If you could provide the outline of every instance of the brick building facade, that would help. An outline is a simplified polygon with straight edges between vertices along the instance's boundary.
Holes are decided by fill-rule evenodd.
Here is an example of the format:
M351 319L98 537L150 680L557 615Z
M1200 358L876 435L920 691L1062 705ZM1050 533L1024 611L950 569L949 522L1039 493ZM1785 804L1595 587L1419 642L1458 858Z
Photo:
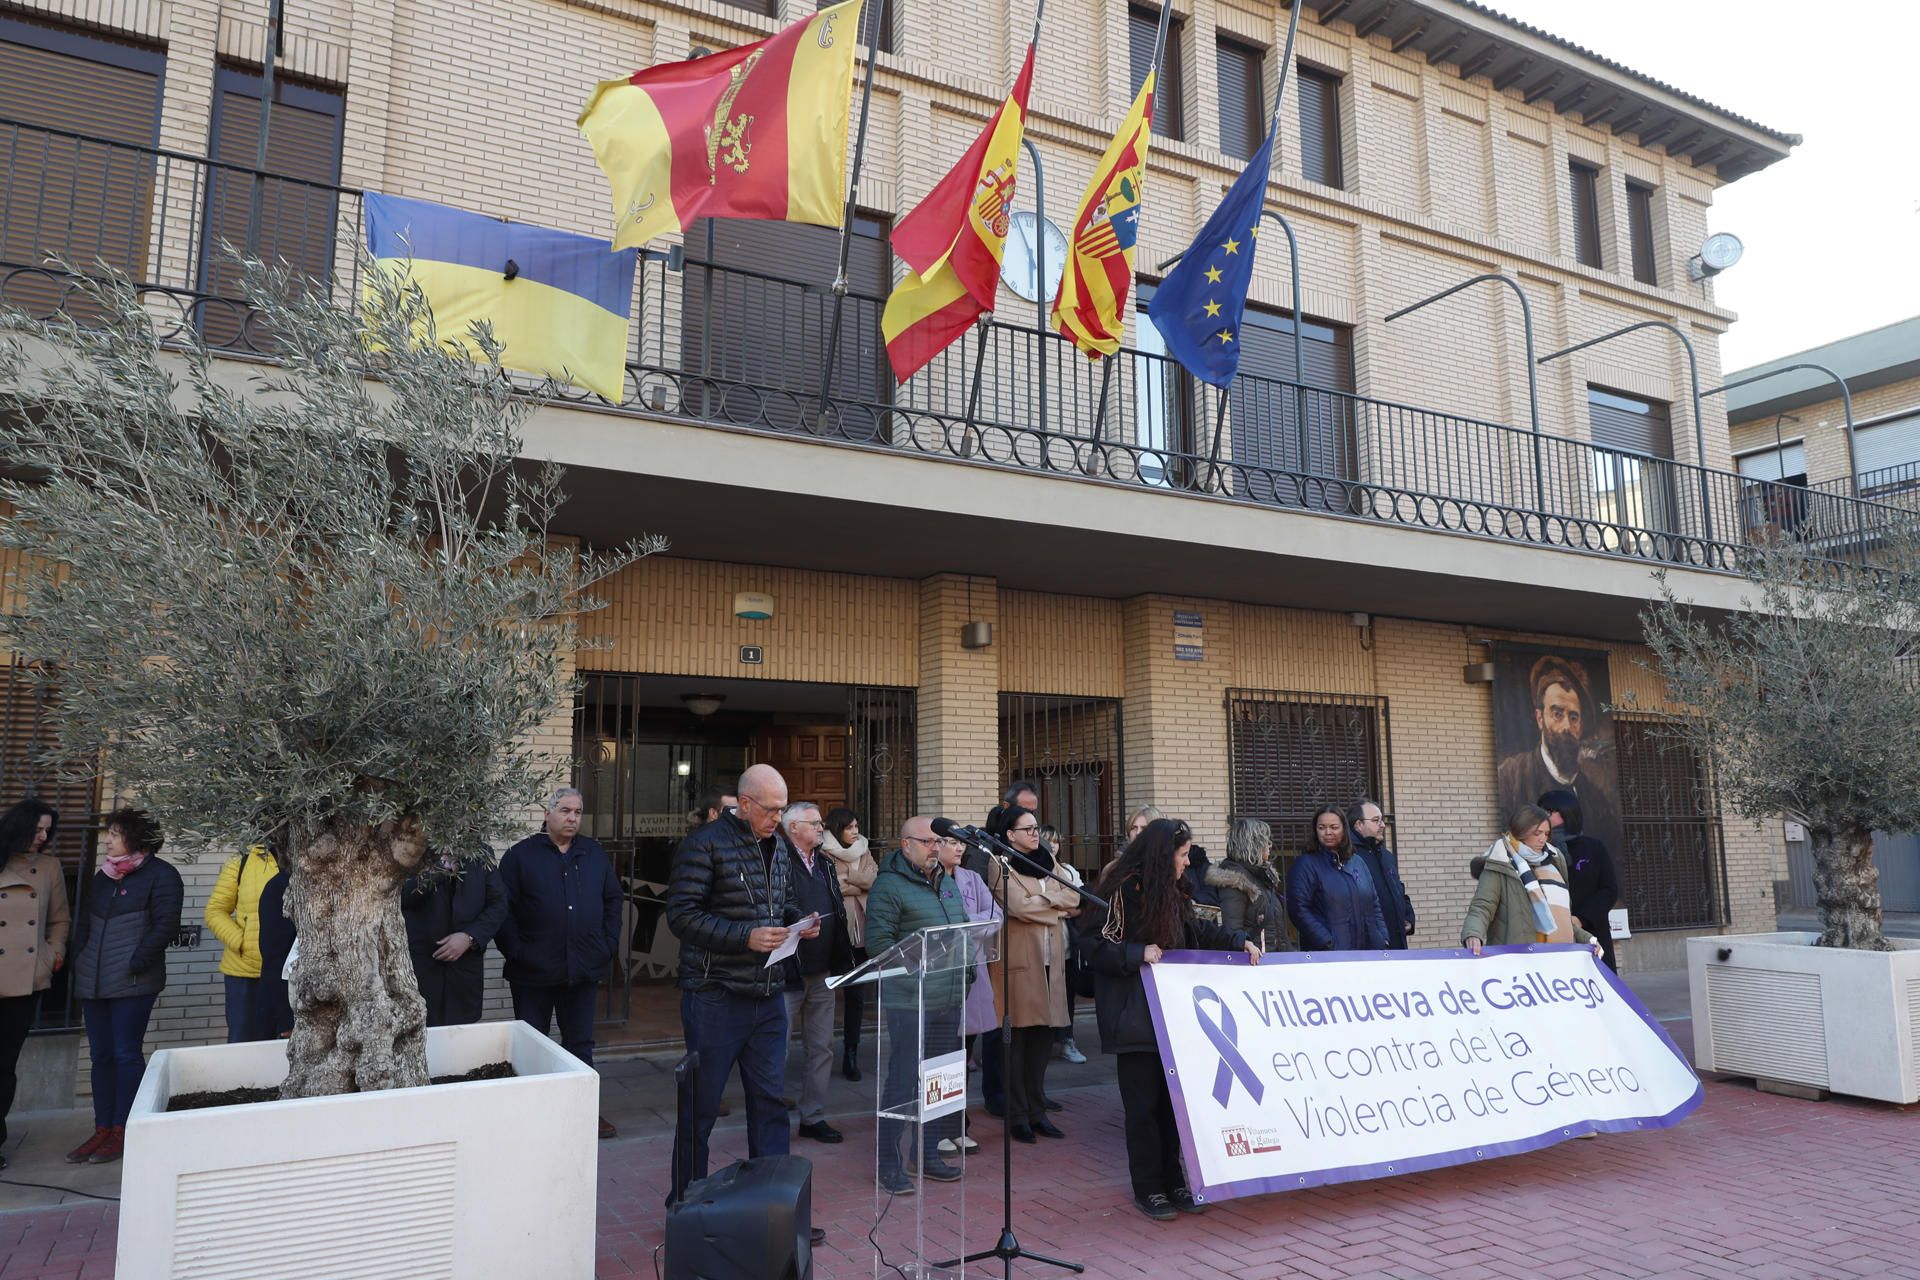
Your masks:
M645 254L623 403L552 398L534 415L528 451L572 468L567 533L600 545L655 531L674 545L611 583L581 654L579 704L556 708L550 740L631 882L631 956L605 1007L634 1040L671 1030L670 957L655 899L676 822L701 789L755 756L840 784L871 830L914 811L977 819L1010 777L1038 773L1074 860L1097 866L1132 807L1157 803L1221 848L1229 812L1385 793L1425 944L1452 944L1471 888L1465 865L1497 828L1491 691L1465 674L1507 641L1602 650L1624 721L1668 710L1638 646L1638 611L1660 566L1708 609L1735 608L1742 511L1723 405L1692 421L1685 355L1666 333L1644 330L1529 372L1527 357L1652 317L1691 335L1704 381L1720 381L1718 338L1734 319L1687 270L1717 186L1785 157L1795 140L1473 4L1306 4L1267 203L1299 236L1300 322L1318 362L1301 385L1277 356L1294 330L1284 241L1263 238L1251 302L1273 344L1243 365L1242 391L1221 410L1165 363L1137 313L1111 381L1032 329L1032 305L1003 290L998 323L897 391L874 379L875 298L850 298L833 418L814 417L832 233L770 224L690 230ZM289 0L280 71L301 95L275 108L276 169L323 193L320 239L276 221L272 244L350 297L361 190L432 199L504 218L605 235L608 193L573 119L596 80L764 36L809 10L707 0ZM0 50L45 78L116 56L155 68L119 145L183 168L216 151L244 178L264 40L265 0L0 0ZM985 11L907 0L892 6L874 87L855 266L889 279L884 230L935 185L999 101L1023 57L1033 0ZM1232 64L1270 100L1290 11L1271 0L1182 0L1170 45L1176 101L1162 104L1137 264L1146 287L1239 173L1245 127L1220 92ZM1650 757L1641 847L1619 853L1636 919L1626 965L1675 965L1685 933L1770 924L1780 835L1724 817L1698 769ZM1104 0L1048 4L1028 130L1045 163L1046 213L1063 223L1134 90L1133 29L1157 14ZM189 188L160 183L144 241L123 265L170 297L207 293L206 221ZM211 936L181 955L152 1025L153 1044L218 1038L221 1003ZM1332 735L1327 769L1256 769L1234 717ZM106 128L70 109L0 84L0 132L41 140ZM1513 292L1481 286L1390 322L1389 314L1480 273L1502 273L1531 299L1531 336ZM736 618L731 600L745 590L774 597L771 620ZM220 859L185 867L195 919ZM1323 114L1303 133L1302 76ZM67 244L6 244L5 263ZM991 624L990 645L963 644L967 623ZM725 700L705 716L686 704L706 693ZM1657 833L1688 829L1690 853Z

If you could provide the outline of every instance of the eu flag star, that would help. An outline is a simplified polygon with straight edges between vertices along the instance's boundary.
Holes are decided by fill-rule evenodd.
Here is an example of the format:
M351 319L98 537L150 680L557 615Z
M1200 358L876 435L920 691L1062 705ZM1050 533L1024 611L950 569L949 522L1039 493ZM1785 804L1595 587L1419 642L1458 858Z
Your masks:
M1249 234L1252 239L1257 240L1260 234L1260 226L1256 223L1250 230Z
M1217 301L1209 300L1205 305L1205 313L1210 318L1220 316L1221 306Z
M1221 283L1222 275L1220 268L1210 266L1206 272L1206 277L1209 283Z
M1230 237L1222 247L1227 254L1237 254L1240 242Z
M1223 344L1230 344L1233 340L1233 334L1231 330L1223 330L1217 335Z

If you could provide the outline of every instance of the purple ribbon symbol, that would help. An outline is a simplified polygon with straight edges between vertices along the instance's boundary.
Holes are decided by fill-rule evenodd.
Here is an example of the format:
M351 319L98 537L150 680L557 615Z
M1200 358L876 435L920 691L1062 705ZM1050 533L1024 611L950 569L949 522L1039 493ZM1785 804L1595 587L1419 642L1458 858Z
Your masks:
M1212 1096L1223 1107L1228 1104L1234 1079L1238 1078L1256 1104L1262 1100L1265 1086L1237 1048L1237 1025L1225 1001L1209 987L1195 987L1193 991L1195 1014L1202 1031L1221 1058L1213 1083ZM1219 1018L1217 1023L1205 1009L1204 1002L1210 1000L1219 1007Z

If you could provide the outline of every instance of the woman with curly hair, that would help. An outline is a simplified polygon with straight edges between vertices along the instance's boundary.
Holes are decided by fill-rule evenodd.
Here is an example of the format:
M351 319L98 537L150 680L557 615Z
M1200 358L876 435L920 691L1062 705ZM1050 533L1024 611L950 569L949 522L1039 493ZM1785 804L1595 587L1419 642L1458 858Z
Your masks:
M1116 1055L1127 1151L1135 1206L1156 1222L1172 1219L1178 1211L1203 1212L1191 1193L1181 1165L1178 1134L1165 1069L1159 1053L1141 971L1173 950L1243 950L1257 964L1263 952L1260 943L1243 931L1231 931L1196 917L1181 886L1193 838L1185 823L1161 818L1152 820L1101 876L1096 893L1110 904L1106 910L1089 906L1079 921L1086 940L1098 939L1088 947L1095 976L1095 1002L1103 1052Z

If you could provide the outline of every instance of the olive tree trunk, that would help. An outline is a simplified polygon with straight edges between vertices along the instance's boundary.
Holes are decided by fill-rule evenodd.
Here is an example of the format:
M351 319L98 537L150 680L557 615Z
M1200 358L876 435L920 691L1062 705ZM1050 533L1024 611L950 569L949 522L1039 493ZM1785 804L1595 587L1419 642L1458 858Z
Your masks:
M289 993L296 1022L289 1046L289 1074L280 1095L287 1099L419 1086L429 1084L425 1038L426 1011L410 958L399 895L401 885L422 860L425 846L418 824L403 822L374 827L356 826L323 829L295 842L286 905L298 935L299 956Z
M1851 826L1838 831L1828 826L1810 826L1809 833L1812 850L1814 881L1823 930L1816 946L1885 951L1892 949L1883 936L1877 868L1874 863L1872 832Z

